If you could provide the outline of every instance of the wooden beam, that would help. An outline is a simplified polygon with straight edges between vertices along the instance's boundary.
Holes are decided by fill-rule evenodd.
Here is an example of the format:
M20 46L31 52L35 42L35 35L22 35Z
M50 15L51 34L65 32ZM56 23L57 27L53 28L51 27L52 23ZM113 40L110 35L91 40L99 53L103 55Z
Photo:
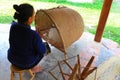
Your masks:
M98 24L98 27L95 35L95 39L94 40L98 42L100 42L102 37L105 26L108 16L111 6L113 0L104 0L104 1L101 13Z

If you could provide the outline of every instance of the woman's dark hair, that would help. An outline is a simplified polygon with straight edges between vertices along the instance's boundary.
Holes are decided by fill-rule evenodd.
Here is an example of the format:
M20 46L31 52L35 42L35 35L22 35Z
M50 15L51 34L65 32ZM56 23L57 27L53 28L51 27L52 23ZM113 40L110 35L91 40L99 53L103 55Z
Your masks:
M20 4L19 6L15 4L14 6L13 4L13 8L17 11L14 13L14 19L17 19L19 21L17 22L23 23L27 21L29 17L31 17L33 15L34 9L32 5L25 3L24 4Z

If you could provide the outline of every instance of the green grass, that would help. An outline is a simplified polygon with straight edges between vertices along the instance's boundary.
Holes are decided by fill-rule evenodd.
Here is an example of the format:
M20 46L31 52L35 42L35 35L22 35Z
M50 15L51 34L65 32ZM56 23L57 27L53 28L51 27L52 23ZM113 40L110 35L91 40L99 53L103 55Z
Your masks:
M108 26L110 25L106 26L104 30L103 37L108 38L106 39L110 39L114 41L115 41L120 44L120 38L119 40L120 34L120 27L118 27ZM95 34L96 32L96 28L92 28L92 29L87 30L91 33Z
M65 6L65 4L74 6L78 7L82 7L87 8L99 10L98 9L100 10L102 8L103 0L94 0L94 3L84 3L72 2L65 0L33 0L31 1L36 1L49 2L54 2L58 4L64 4Z
M13 16L9 16L5 15L7 16L4 15L2 16L0 16L0 23L3 23L1 24L6 23L4 24L9 23L13 20L12 17ZM1 19L2 19L2 20L1 21Z
M0 0L0 23L5 24L10 24L13 19L14 12L15 12L13 8L13 4L17 4L26 3L26 2L32 4L34 7L36 11L40 9L47 9L55 7L62 5L66 6L75 10L80 13L80 14L83 18L85 25L86 26L88 25L92 27L93 28L87 29L85 30L88 31L94 34L95 34L96 30L100 15L102 7L102 4L103 0L94 0L96 1L92 4L93 3L76 3L68 2L65 0ZM119 39L120 35L119 35L120 33L120 22L119 24L120 18L120 10L117 9L120 9L120 3L117 3L113 2L110 12L106 25L104 32L103 37L114 40L115 41L119 43L120 45L120 37ZM57 2L52 2L55 1ZM33 23L32 25L34 25Z

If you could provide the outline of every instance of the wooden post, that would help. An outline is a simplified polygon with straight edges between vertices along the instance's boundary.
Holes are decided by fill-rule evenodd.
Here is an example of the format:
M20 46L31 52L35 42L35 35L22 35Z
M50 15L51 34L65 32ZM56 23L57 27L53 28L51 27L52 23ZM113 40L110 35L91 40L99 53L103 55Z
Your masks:
M113 0L104 0L103 8L102 9L101 14L99 19L98 26L95 36L95 39L94 40L98 42L100 42L102 37L102 36L105 26L107 19L110 9L111 5Z

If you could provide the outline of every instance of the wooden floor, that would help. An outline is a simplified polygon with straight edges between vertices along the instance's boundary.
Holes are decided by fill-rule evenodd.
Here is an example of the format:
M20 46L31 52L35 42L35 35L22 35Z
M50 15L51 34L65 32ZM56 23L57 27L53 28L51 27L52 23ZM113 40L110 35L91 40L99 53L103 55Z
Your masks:
M120 57L120 46L115 42L111 40L107 39L104 39L104 37L100 43L94 41L94 35L91 34L87 32L84 32L80 39L75 42L69 47L68 47L67 51L68 57L70 57L74 56L78 54L80 55L81 63L83 66L87 63L91 56L95 56L95 60L94 61L93 66L98 66L102 63L108 59L112 56L116 56ZM9 25L4 25L0 24L0 54L0 80L2 77L2 80L10 80L10 70L9 68L10 64L8 60L7 59L7 52L9 45L8 41L9 31ZM63 53L57 49L55 47L51 46L51 50L52 50L51 54L48 55L44 57L44 58L41 62L40 64L44 66L44 68L43 72L37 73L35 77L35 80L53 80L53 79L47 71L51 69L50 68L54 66L58 60L60 60L64 59L64 53ZM18 78L17 76L15 80L18 80ZM26 77L28 76L27 74ZM3 77L4 76L6 77Z

